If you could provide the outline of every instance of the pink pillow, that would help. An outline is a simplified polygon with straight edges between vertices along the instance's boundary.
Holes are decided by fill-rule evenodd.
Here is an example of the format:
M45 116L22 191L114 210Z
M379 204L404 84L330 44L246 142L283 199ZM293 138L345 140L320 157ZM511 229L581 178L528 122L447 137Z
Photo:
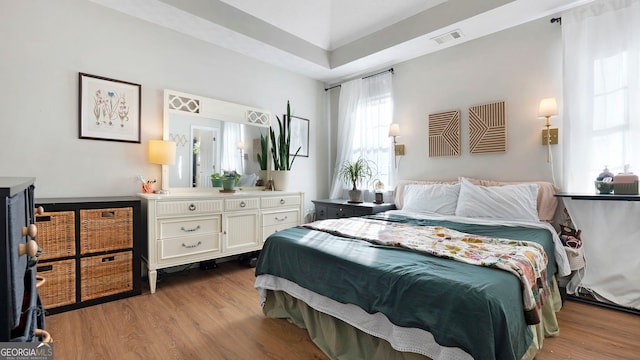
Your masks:
M538 185L537 208L538 216L541 221L551 222L554 218L558 202L554 195L559 189L553 184L549 182L541 181L504 182L502 182L491 180L477 179L465 177L464 178L474 185L489 186L498 186L519 184L528 183L533 183Z

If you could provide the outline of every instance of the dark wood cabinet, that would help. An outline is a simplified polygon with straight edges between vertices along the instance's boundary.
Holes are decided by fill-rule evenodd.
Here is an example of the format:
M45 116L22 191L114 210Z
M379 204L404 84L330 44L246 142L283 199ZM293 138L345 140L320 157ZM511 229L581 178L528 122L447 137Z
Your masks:
M136 197L97 197L95 198L76 198L36 199L36 206L44 209L43 213L36 216L36 222L40 231L38 239L42 247L46 249L41 256L38 265L38 272L47 280L40 290L43 304L48 313L55 313L141 294L141 254L146 243L146 238L142 223L141 200Z
M376 214L377 213L395 209L395 205L391 203L383 203L379 204L370 202L356 203L351 203L346 200L340 199L326 199L324 200L312 200L315 206L315 215L317 220L341 218L360 216Z

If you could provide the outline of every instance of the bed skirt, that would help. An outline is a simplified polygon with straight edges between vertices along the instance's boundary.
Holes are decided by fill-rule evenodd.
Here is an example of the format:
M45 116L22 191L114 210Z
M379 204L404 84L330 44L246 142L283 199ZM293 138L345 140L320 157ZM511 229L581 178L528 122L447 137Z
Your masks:
M471 359L470 355L460 349L443 347L436 344L426 344L431 347L427 352L436 355L426 356L424 351L406 351L407 346L403 338L402 329L390 323L380 327L380 318L372 320L370 324L361 324L354 326L329 314L326 308L318 310L298 298L308 296L292 296L286 290L274 289L269 286L261 287L261 281L256 281L256 287L262 292L263 312L269 318L285 318L301 328L307 329L311 339L330 359L386 359L409 360L425 359L436 360L463 360ZM533 340L522 360L532 360L542 347L544 337L551 337L560 334L555 313L560 310L562 303L555 276L552 280L551 295L543 307L541 323L529 327L533 334ZM314 300L308 302L331 300L317 294L310 292ZM428 332L417 329L410 329L425 333L432 341L433 337ZM350 313L353 309L345 308L342 313ZM338 307L347 305L338 303ZM419 341L423 344L430 341ZM374 333L381 336L370 335Z

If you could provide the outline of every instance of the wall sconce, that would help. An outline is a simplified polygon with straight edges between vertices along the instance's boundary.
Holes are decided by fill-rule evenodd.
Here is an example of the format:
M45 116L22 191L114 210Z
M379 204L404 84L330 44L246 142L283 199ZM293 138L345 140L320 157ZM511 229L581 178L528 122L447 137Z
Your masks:
M391 123L389 127L389 131L388 135L389 137L393 137L394 151L394 159L396 169L397 167L397 157L400 156L404 156L405 154L405 149L404 144L397 144L397 138L400 134L400 131L399 124L395 123Z
M176 143L172 141L156 140L150 140L148 147L148 162L154 164L158 164L162 166L162 190L158 191L159 194L167 194L169 193L165 186L168 178L168 172L167 165L171 165L175 163L176 149Z
M557 115L557 103L555 98L545 98L540 101L539 110L539 118L546 118L545 127L547 128L542 130L542 145L547 145L547 162L551 162L551 157L550 144L558 144L558 128L550 128L550 118Z

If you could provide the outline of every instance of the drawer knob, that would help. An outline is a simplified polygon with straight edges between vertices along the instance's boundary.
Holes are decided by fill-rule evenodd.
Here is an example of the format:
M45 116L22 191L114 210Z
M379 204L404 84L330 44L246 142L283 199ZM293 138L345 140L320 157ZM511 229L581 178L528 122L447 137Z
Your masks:
M280 204L283 205L287 202L283 199L280 199Z
M18 252L19 256L27 255L30 257L34 257L36 256L38 251L38 246L35 240L30 240L25 244L19 244L18 247Z
M43 212L45 212L43 207L41 206L34 208L34 214L37 215L41 215L45 213Z
M196 231L200 229L200 225L196 226L195 228L187 229L183 227L181 227L181 230L185 232L192 232Z
M195 211L196 209L196 208L195 204L190 204L188 208L190 211Z
M287 220L288 216L284 216L283 218L278 218L277 216L273 218L277 221L283 222L281 221L283 221Z
M242 208L246 207L246 203L243 201L238 205Z
M35 238L37 234L37 227L35 224L31 224L26 227L23 227L22 230L22 236L27 236L27 235L32 238Z
M182 243L182 247L190 249L193 248L195 248L201 245L203 243L200 241L198 241L198 243L191 245L187 245L184 243Z

